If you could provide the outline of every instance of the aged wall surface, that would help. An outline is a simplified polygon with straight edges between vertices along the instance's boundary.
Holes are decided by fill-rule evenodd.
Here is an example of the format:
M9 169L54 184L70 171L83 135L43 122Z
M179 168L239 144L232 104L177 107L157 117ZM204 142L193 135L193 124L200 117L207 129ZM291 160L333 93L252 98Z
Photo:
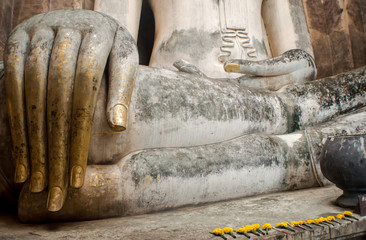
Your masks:
M318 78L333 75L359 67L366 64L366 5L364 0L303 0L305 10L312 43L315 55L315 59L318 71Z

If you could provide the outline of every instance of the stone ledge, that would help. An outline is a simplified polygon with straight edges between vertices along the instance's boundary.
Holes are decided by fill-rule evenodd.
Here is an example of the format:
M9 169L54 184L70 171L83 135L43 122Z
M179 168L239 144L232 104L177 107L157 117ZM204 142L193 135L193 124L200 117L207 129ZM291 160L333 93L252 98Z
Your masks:
M285 221L289 222L294 221L312 219L324 216L335 215L349 209L340 208L334 204L335 199L343 192L334 186L321 188L317 188L288 192L276 193L200 206L194 206L156 213L100 220L62 223L36 224L21 224L14 214L0 213L0 239L125 239L129 240L154 239L164 240L177 239L207 239L218 240L222 239L209 233L215 228L231 227L236 229L242 226L258 223L262 225L268 221L273 226L280 222ZM269 235L261 238L252 235L251 239L348 239L364 239L366 232L366 217L361 217L359 221L352 222L342 221L342 226L326 227L320 227L314 226L312 230L288 235L271 230ZM248 239L243 236L238 236L237 240ZM234 238L227 236L229 240Z

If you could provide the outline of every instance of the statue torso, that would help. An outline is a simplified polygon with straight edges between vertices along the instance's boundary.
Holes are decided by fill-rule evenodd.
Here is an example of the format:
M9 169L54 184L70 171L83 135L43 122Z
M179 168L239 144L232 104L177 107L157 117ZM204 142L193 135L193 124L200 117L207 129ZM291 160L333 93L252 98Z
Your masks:
M175 69L172 65L175 60L183 59L195 65L210 77L231 77L236 75L226 73L223 68L223 63L228 60L238 58L242 59L257 60L265 59L271 56L268 46L267 38L263 24L261 14L261 7L262 1L238 0L187 0L183 1L171 0L150 0L154 14L156 27L154 46L150 62L151 66Z

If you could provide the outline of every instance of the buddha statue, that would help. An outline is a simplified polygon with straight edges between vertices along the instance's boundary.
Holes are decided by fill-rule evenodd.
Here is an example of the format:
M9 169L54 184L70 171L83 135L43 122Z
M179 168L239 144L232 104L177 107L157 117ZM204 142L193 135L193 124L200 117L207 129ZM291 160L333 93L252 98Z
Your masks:
M6 92L7 101L1 99L1 122L10 121L9 128L3 124L1 150L7 161L2 161L3 169L15 168L14 182L24 184L19 199L18 215L22 221L69 220L92 219L142 213L195 204L218 201L263 193L312 187L327 184L319 169L318 156L323 143L328 136L364 133L365 68L315 81L316 71L302 6L299 1L279 0L250 1L244 0L160 1L150 0L155 19L155 38L149 66L139 65L136 43L142 1L130 0L110 1L96 0L94 9L99 12L83 10L60 10L37 15L23 22L12 31L5 49L4 75L0 83L1 92ZM8 175L3 174L1 191L7 191Z

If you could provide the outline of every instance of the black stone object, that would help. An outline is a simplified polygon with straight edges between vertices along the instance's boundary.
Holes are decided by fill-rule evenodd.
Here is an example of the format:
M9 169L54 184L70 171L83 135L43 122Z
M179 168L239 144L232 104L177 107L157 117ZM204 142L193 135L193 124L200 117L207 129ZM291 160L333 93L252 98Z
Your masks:
M355 135L351 136L337 136L328 138L323 147L320 162L321 170L326 178L332 182L338 187L343 190L343 194L336 200L337 205L344 207L356 207L358 200L358 195L366 194L366 150L365 145L366 139L366 135Z

